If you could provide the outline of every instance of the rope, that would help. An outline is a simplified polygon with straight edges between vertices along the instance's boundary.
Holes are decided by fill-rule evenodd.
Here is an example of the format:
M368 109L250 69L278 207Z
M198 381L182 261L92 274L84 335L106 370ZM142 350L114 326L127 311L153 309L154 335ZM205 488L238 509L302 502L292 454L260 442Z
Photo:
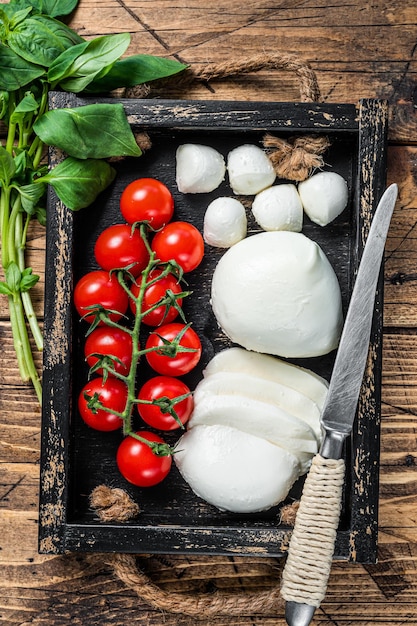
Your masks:
M344 482L345 466L344 460L325 459L318 454L313 460L310 470L304 485L303 494L298 511L294 530L292 534L287 561L283 572L281 594L285 600L299 602L318 607L324 598L333 557L335 539L339 520L342 490Z

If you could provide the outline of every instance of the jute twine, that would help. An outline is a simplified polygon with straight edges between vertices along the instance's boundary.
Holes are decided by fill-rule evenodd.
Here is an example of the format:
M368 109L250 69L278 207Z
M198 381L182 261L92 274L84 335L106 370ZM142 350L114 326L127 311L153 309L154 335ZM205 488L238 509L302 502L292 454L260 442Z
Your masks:
M218 616L271 615L283 612L283 602L279 585L257 592L248 591L228 592L218 590L213 593L181 593L164 590L154 583L138 565L138 555L126 554L100 555L113 569L115 574L147 604L160 610L202 619ZM294 55L277 53L269 54L264 53L242 60L229 60L223 63L211 64L199 69L188 68L180 75L156 83L166 85L175 80L175 88L188 89L194 82L206 82L259 71L263 69L285 70L294 73L299 81L301 102L315 102L319 100L320 93L315 73L309 65ZM329 145L327 138L317 136L293 138L288 141L267 134L264 138L264 146L279 176L291 180L304 180L313 169L323 165L322 155ZM102 522L126 521L140 514L139 507L124 490L100 485L91 493L90 500L91 505ZM290 526L294 524L297 513L298 502L281 508L281 522ZM146 98L152 91L148 84L125 90L125 97ZM151 140L143 131L137 139L143 150L151 148Z
M282 70L294 73L299 82L300 92L300 98L302 102L317 102L321 96L316 76L309 64L290 54L274 53L270 54L262 53L245 59L237 60L231 59L222 63L210 64L198 69L190 67L185 70L180 75L156 81L157 89L166 88L171 84L175 84L175 89L187 89L197 82L207 83L212 81L255 72L265 69ZM331 144L326 136L320 135L293 137L288 140L276 137L267 133L262 140L265 148L278 177L284 179L299 182L307 179L315 169L321 168L324 164L323 154ZM128 97L144 98L150 95L153 89L153 85L140 85L132 88L126 89L124 95ZM144 151L150 147L150 139L146 140L143 132L137 142Z

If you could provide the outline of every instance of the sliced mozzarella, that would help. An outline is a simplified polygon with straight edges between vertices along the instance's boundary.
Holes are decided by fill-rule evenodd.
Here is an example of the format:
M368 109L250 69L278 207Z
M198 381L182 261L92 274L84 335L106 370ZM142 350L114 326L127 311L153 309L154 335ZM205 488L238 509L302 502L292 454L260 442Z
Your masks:
M348 201L348 188L347 183L342 176L334 172L320 172L299 184L298 190L305 212L312 221L322 226L325 226L334 220L346 208Z
M218 197L209 204L205 212L203 234L205 242L215 247L227 248L235 244L246 236L247 232L247 221L245 209L242 203L236 199L231 197Z
M245 373L219 372L201 380L194 391L194 401L195 405L210 403L210 397L220 395L232 395L243 396L266 403L270 403L282 409L288 413L307 423L312 429L319 440L321 439L320 410L312 400L298 391L280 383L271 381Z
M183 193L205 193L210 192L217 188L224 179L226 170L226 166L223 156L212 147L198 144L184 144L179 146L176 152L176 180L179 191Z
M268 231L276 231L280 230L298 232L302 231L303 217L303 207L296 186L292 184L280 184L267 188L256 195L252 204L252 212L256 221L263 230Z
M310 370L292 364L273 356L249 351L238 347L233 347L217 353L209 362L203 372L205 378L220 372L228 372L245 373L285 385L303 394L309 398L322 409L327 394L328 384L326 380Z
M292 358L303 358L324 355L337 348L343 323L341 293L337 277L329 261L318 244L301 233L281 231L260 233L246 238L227 250L220 259L213 273L211 299L213 311L219 325L227 336L234 342L250 350Z
M230 151L228 155L227 164L230 185L234 193L244 195L251 195L256 194L274 183L276 176L274 169L271 162L265 153L260 147L250 144L244 144Z
M289 451L297 457L302 465L302 472L305 472L311 458L318 450L318 441L312 429L304 422L273 405L243 396L231 395L210 396L203 402L195 405L189 424L189 429L201 424L208 425L220 424L238 429L266 440Z
M238 513L250 513L268 509L284 500L299 473L299 465L295 456L283 449L253 435L222 425L207 426L201 425L190 429L180 438L174 458L176 464L184 479L198 496L220 509Z

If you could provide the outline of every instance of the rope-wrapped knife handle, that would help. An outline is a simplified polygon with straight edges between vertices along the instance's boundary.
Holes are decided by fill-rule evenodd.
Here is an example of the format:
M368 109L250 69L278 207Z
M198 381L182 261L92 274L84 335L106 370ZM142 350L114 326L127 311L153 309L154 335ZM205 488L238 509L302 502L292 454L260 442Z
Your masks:
M305 482L293 532L290 542L286 564L282 576L281 596L287 601L307 604L316 607L320 605L325 595L333 557L336 534L339 522L345 471L345 463L343 459L327 459L318 454L313 459L310 470Z

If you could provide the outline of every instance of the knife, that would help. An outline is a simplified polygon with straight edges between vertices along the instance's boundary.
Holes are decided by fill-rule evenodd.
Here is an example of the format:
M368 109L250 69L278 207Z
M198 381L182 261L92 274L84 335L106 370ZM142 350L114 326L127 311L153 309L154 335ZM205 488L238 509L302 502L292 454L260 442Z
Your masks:
M361 259L348 309L321 418L324 437L319 453L314 457L303 490L293 532L290 540L287 559L282 576L281 594L286 603L286 621L289 626L308 626L313 618L314 612L324 598L331 567L340 512L345 470L345 465L342 455L344 443L352 429L368 353L375 297L375 293L387 235L398 192L398 186L392 183L383 194L374 215Z

